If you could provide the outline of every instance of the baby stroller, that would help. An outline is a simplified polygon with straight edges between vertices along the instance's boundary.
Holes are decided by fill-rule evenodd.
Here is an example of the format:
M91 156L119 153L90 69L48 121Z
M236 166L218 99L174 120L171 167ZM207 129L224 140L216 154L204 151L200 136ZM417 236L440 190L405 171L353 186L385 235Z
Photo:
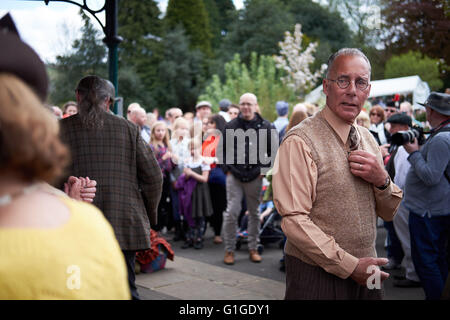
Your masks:
M275 209L265 219L260 229L259 236L259 242L257 246L257 250L260 255L264 250L264 246L269 244L278 242L279 248L283 250L285 236L281 228L281 217ZM248 238L248 234L246 230L242 231L238 231L237 236L236 246L236 250L240 249L243 243L247 243Z

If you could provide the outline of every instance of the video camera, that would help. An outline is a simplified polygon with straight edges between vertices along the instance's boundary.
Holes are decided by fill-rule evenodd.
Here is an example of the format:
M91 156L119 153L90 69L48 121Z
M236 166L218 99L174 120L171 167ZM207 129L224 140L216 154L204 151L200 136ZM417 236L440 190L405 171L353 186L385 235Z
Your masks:
M415 126L409 130L405 131L400 131L396 133L391 136L391 144L400 146L408 143L412 143L416 137L419 145L423 145L425 142L425 137L424 133L423 128L416 126Z

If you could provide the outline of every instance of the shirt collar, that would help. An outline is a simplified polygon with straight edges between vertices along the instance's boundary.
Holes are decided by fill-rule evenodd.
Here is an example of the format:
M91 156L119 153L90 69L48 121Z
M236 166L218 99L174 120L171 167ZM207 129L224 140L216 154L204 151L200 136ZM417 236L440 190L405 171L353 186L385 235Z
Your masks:
M340 138L344 145L347 141L349 136L351 125L347 123L340 118L326 105L322 112L322 114L325 119L337 134ZM356 127L355 123L352 124Z

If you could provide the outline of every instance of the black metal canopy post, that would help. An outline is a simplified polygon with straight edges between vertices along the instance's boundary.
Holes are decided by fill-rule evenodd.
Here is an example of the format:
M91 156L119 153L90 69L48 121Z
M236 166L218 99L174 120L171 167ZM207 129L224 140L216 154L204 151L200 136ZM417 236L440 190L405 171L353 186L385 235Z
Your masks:
M97 21L100 25L105 35L103 41L108 47L109 80L113 83L116 92L116 96L118 96L118 45L123 39L117 34L118 26L118 0L105 0L103 7L97 10L90 9L87 4L87 0L83 0L83 4L77 2L72 0L43 0L47 6L50 1L64 2L73 4L90 13ZM105 10L105 25L103 25L97 15L97 14ZM114 104L114 113L118 114L117 103ZM25 0L28 1L43 1L41 0Z
M118 45L123 39L117 34L118 26L118 0L106 0L105 5L105 15L106 19L105 28L105 34L106 36L103 40L108 47L109 76L110 81L114 84L117 97L118 93ZM114 105L114 113L118 115L118 108L117 101Z

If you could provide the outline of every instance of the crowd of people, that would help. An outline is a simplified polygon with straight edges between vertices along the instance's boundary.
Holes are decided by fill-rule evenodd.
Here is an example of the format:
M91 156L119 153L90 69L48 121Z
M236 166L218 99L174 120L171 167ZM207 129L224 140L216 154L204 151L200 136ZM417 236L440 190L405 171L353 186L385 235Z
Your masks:
M128 105L126 117L115 115L110 109L117 99L112 82L94 75L84 77L77 82L74 101L67 102L62 108L46 105L48 79L44 65L37 55L18 35L11 18L7 15L0 22L5 31L0 36L6 48L0 54L0 100L4 109L0 114L0 241L5 250L0 250L0 297L10 299L140 299L135 282L136 254L150 248L151 229L166 237L173 234L172 241L183 241L182 249L203 249L207 227L214 232L213 243L224 247L224 264L234 265L238 240L246 237L250 262L262 262L258 246L262 237L261 228L271 215L278 219L284 245L280 269L286 272L286 299L382 299L383 288L371 288L367 282L375 271L383 282L389 275L387 271L404 267L405 275L394 280L394 285L401 287L423 287L427 299L441 299L450 288L448 281L448 260L450 220L450 94L432 92L421 108L415 109L403 96L366 105L370 90L370 62L360 50L344 48L330 56L326 78L322 81L327 104L322 108L306 102L291 106L285 101L278 101L274 106L278 116L274 123L262 118L256 94L245 92L235 104L224 97L216 107L208 101L197 102L194 114L176 107L168 108L162 118L158 109L148 112L137 101ZM387 232L386 245L387 259L377 257L375 243L377 220L382 219ZM426 123L415 120L416 110L426 112ZM20 63L13 59L19 52L22 56Z

